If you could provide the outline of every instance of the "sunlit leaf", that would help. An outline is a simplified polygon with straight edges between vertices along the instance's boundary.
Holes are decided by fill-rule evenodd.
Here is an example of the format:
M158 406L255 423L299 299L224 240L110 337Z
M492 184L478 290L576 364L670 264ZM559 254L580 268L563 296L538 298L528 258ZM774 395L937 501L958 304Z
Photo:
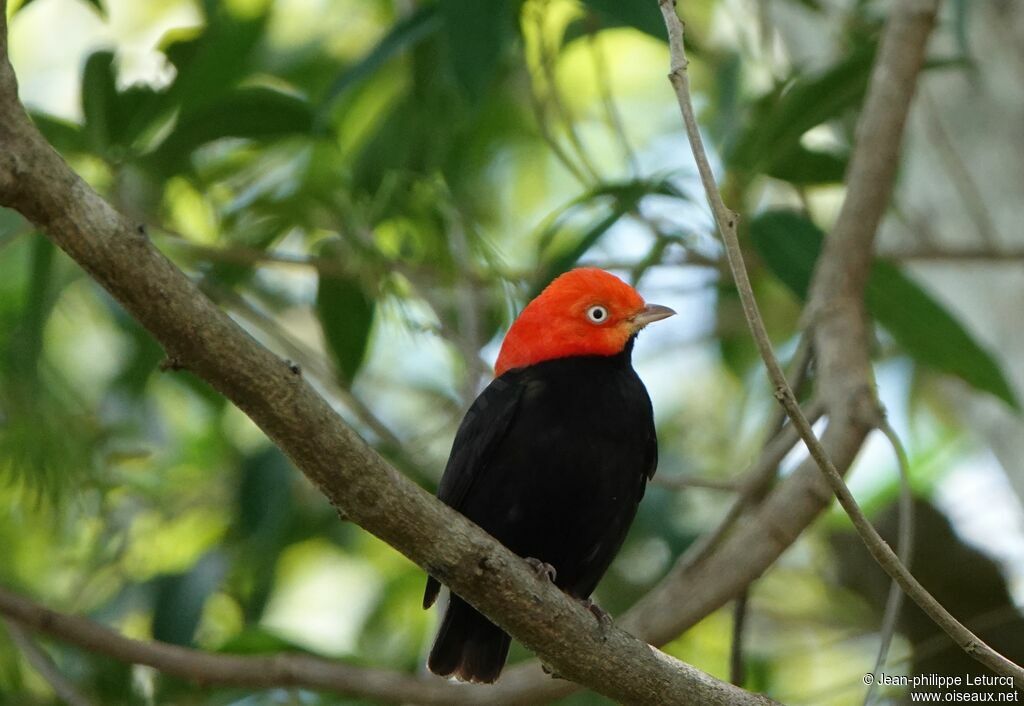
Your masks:
M866 304L869 312L915 360L960 378L977 389L994 394L1016 410L1020 406L1001 368L992 355L980 345L963 325L936 300L892 263L875 259L866 290ZM815 263L821 251L824 235L817 226L799 214L788 211L770 211L755 218L750 227L751 238L765 264L799 297L806 298Z
M36 235L28 244L28 275L18 296L21 306L3 312L6 326L0 333L0 477L21 482L41 499L58 500L74 479L81 478L91 467L88 450L100 441L99 430L82 415L82 410L59 373L48 366L44 353L44 333L60 293L69 280L59 275L57 251L51 242Z
M407 17L397 22L363 59L348 67L337 77L328 90L319 111L323 113L331 108L337 99L350 89L367 79L390 59L408 48L417 44L443 25L435 5L423 5Z

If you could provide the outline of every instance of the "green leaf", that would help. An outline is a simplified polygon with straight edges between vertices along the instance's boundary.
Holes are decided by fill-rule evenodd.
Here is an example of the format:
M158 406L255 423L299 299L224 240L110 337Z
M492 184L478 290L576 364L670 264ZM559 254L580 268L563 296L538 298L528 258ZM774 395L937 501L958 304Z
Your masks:
M282 653L282 652L303 653L311 654L311 651L276 634L258 626L250 626L231 638L215 651L222 653L250 655Z
M180 118L179 122L156 151L147 157L147 161L156 169L165 174L177 173L187 167L192 152L203 145L225 137L262 139L309 133L313 124L313 114L310 104L302 98L267 87L250 87L235 90L217 100Z
M957 376L977 389L989 392L1002 399L1014 409L1020 410L1019 402L997 362L946 309L909 278L893 263L876 259L866 293L866 300L869 311L878 312L877 318L912 356L936 368Z
M34 123L49 143L60 152L65 155L87 152L90 145L83 131L78 125L53 116L32 111L31 116Z
M995 395L1016 410L1020 409L1019 403L999 365L990 353L981 346L961 323L929 294L892 263L876 259L868 281L865 300L868 311L916 361L960 378L975 388ZM751 222L750 233L755 247L768 268L800 298L806 298L815 263L821 251L824 235L816 225L801 215L791 211L770 211L760 215Z
M487 3L476 0L439 0L438 7L445 26L449 61L455 77L468 96L475 102L481 98L496 74L502 52L513 25L511 21L511 3L507 0L491 0Z
M81 92L82 107L84 119L84 131L94 150L101 152L111 144L118 99L113 65L114 55L111 51L103 50L95 52L89 56L84 69Z
M632 210L644 196L651 195L670 196L688 201L687 196L676 188L668 178L655 177L648 179L639 179L620 182L603 183L574 198L547 218L538 238L538 250L542 252L547 250L558 231L563 227L564 221L580 207L588 206L601 201L605 197L611 197L616 201L624 202L630 207L626 210Z
M661 41L666 41L667 36L664 22L656 2L643 0L584 0L585 5L612 26L618 26L623 25L632 27Z
M841 183L844 178L848 161L848 156L828 152L808 149L799 144L786 152L780 152L768 166L765 173L769 176L799 185L810 185L834 183Z
M802 136L810 129L838 117L860 103L865 93L875 52L875 44L868 44L861 47L821 74L801 77L786 86L779 87L758 101L747 121L746 127L727 154L727 163L733 168L753 172L770 172L776 169L775 164L781 155L792 157L799 148Z
M352 383L365 358L375 311L375 302L367 295L359 281L351 277L329 276L321 273L317 292L316 307L326 342L334 360L339 377L344 383ZM325 247L325 255L335 249Z
M414 13L395 24L367 55L353 65L345 68L330 87L318 111L318 119L322 119L341 95L365 80L396 55L406 49L414 46L435 32L443 24L435 5L427 5L419 8Z
M571 245L547 262L543 270L543 274L537 281L537 289L533 294L535 295L554 278L572 268L578 261L598 240L609 229L627 212L620 205L616 205L608 214L592 223L589 227L583 230Z
M199 112L220 101L224 93L235 87L251 71L256 48L263 36L267 18L266 14L244 20L236 19L227 8L211 8L208 14L208 23L199 35L171 43L163 50L177 71L174 82L163 95L168 105L180 107L183 116Z
M122 91L117 90L113 52L99 51L91 55L86 63L82 80L82 104L84 124L81 130L70 127L49 116L35 115L37 123L47 136L63 141L71 151L82 151L84 146L109 158L120 159L124 149L131 149L140 136L150 136L161 126L156 120L171 113L166 94L147 86L132 86ZM117 152L110 149L115 146L123 148Z
M101 0L84 0L87 4L93 7L101 17L105 17L106 13Z
M283 549L289 541L289 531L295 511L295 503L291 488L293 470L285 456L273 445L247 456L240 463L235 505L235 521L232 535L236 542L235 572L244 579L240 582L246 589L239 597L247 623L255 623L260 620L275 585L276 575L274 568Z
M61 292L72 280L62 275L55 246L39 234L25 241L28 276L24 278L20 293L21 306L4 312L4 320L0 327L0 479L22 483L41 500L57 501L74 480L91 469L91 451L99 441L97 426L86 414L60 375L46 360L44 341L45 331Z
M535 296L553 279L574 266L622 216L635 210L644 197L650 195L663 195L688 200L687 196L681 192L665 177L604 184L590 190L574 199L548 219L538 238L538 251L544 253L541 267L530 293L531 297ZM565 221L580 207L605 204L602 211L603 215L591 221L589 226L578 232L567 245L551 245L565 228Z
M203 557L187 572L179 574L166 574L154 580L155 596L152 631L154 639L172 644L186 646L191 645L206 601L217 588L225 570L225 559L218 551L214 550Z

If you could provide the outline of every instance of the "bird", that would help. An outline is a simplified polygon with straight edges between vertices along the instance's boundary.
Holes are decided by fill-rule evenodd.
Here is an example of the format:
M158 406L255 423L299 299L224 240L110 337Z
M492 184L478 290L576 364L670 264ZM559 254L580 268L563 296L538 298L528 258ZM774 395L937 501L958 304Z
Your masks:
M522 310L505 335L495 366L495 377L473 402L458 428L437 493L439 499L468 518L552 580L565 593L594 609L589 598L623 543L644 492L657 467L658 451L651 399L631 360L636 334L648 324L676 314L670 307L646 303L636 290L614 274L594 267L579 267L557 277ZM467 682L494 683L507 660L511 637L456 594L452 592L426 664L433 673ZM428 609L439 596L440 580L428 577L422 605Z

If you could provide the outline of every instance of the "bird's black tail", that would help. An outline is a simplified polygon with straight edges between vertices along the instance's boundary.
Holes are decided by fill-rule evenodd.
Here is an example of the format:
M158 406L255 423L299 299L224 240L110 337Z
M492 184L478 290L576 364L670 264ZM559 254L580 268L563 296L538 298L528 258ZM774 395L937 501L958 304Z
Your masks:
M487 683L492 683L498 678L506 661L510 645L510 636L456 595L452 593L441 626L428 659L428 667L434 673L443 676L454 676L464 681Z

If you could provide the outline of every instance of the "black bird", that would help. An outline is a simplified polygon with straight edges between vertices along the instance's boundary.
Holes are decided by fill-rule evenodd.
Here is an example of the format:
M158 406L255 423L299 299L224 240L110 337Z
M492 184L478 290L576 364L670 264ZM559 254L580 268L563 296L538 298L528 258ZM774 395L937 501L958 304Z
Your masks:
M615 276L596 268L577 268L556 279L523 310L506 335L496 366L496 377L475 401L459 427L437 497L469 518L509 548L551 574L556 585L572 597L587 601L620 548L657 463L657 447L651 402L645 387L630 364L636 333L647 324L675 314L665 306L647 305L634 289ZM510 636L453 593L427 663L433 673L475 682L493 683L501 673L510 645ZM427 582L423 604L426 609L435 602L441 585L431 576Z

